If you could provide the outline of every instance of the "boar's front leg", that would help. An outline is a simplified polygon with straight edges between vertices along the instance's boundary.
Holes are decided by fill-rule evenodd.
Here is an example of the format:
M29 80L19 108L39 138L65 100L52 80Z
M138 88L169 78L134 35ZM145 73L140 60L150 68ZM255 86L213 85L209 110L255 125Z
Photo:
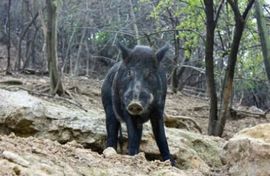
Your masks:
M157 144L161 154L164 161L169 160L170 160L172 165L175 165L175 161L173 159L170 154L168 145L165 133L163 118L163 113L158 113L160 114L156 114L150 119L152 127L152 128L155 138Z
M112 147L116 149L114 150L117 150L118 132L120 127L120 123L116 117L113 111L112 105L107 105L109 106L105 107L106 117L106 121L107 139L107 147Z
M126 121L128 136L128 154L130 155L134 155L139 153L139 148L142 135L142 124L137 122L135 118L134 120L134 117L130 117L129 114L127 118L126 117Z

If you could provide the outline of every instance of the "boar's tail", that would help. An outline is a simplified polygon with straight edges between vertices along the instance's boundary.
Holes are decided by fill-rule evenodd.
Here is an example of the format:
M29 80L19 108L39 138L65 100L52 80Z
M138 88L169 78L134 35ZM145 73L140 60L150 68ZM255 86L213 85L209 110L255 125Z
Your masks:
M120 123L119 132L119 141L120 151L122 155L123 153L123 143L124 143L123 139L122 128Z

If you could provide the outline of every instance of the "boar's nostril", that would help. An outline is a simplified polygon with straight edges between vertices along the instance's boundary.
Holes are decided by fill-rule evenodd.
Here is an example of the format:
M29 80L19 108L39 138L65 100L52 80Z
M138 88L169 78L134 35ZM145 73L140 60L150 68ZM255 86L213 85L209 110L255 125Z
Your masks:
M141 104L137 102L131 102L128 106L127 108L128 112L132 115L139 115L143 110L143 108Z

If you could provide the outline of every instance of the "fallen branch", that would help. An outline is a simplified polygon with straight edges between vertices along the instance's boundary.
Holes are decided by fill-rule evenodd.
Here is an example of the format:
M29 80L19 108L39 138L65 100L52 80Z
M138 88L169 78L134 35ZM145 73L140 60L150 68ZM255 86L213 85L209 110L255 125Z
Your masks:
M23 69L21 73L29 75L49 75L49 72L45 70L44 71L42 70L37 70L28 68L24 68L26 69Z
M182 67L189 68L190 68L199 72L203 74L205 74L205 70L201 68L192 66L190 65L182 65Z
M239 119L247 117L262 118L266 118L266 116L269 111L270 110L268 110L264 112L253 112L249 110L245 111L246 110L240 110L232 108L230 109L231 117L238 119Z

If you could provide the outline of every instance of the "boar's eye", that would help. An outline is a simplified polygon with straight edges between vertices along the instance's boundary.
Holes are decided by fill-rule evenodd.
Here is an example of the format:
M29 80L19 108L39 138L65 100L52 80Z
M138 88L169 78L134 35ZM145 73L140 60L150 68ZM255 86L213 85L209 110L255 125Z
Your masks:
M128 78L132 78L133 77L133 73L132 70L129 69L127 72L127 76Z

